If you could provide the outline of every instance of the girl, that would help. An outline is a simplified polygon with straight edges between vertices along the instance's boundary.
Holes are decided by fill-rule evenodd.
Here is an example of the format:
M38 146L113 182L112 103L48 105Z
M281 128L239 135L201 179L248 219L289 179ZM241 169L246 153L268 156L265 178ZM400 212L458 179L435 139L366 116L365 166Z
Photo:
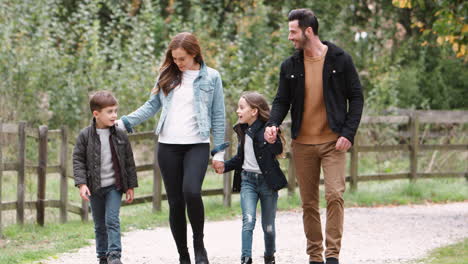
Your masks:
M237 114L238 116L238 124L233 127L238 136L238 151L236 155L224 164L224 168L220 167L217 171L219 173L235 170L233 186L233 192L240 192L243 218L242 235L242 246L241 263L249 264L252 263L252 235L256 219L256 209L259 198L261 203L262 225L264 236L265 247L264 258L265 264L271 264L275 263L275 218L277 206L278 190L286 186L287 182L285 176L281 170L278 162L276 156L282 153L283 147L279 136L273 144L267 143L264 138L265 124L269 117L270 110L267 102L263 96L256 92L247 92L242 94L238 104Z
M198 41L195 36L187 32L177 34L171 41L167 50L164 62L160 69L160 75L148 101L130 115L123 116L118 123L131 133L133 127L153 116L162 108L162 112L155 133L159 134L158 153L158 160L166 190L170 211L169 218L171 230L178 250L180 263L191 263L187 245L186 208L193 232L193 244L196 264L209 264L204 244L204 207L201 195L201 189L208 163L209 155L210 130L217 150L223 144L225 129L225 115L223 89L220 74L215 70L206 66L203 59ZM222 165L224 151L219 151L213 158L213 168Z

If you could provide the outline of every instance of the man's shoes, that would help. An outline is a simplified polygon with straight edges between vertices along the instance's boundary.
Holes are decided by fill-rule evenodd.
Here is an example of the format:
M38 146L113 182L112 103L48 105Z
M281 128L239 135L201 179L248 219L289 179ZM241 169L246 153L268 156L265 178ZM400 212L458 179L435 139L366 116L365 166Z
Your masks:
M250 257L242 257L241 260L241 264L252 264L252 258Z
M273 256L264 256L264 263L267 264L273 264L277 263L275 261L275 257Z
M326 264L339 264L339 263L338 259L334 258L326 258Z

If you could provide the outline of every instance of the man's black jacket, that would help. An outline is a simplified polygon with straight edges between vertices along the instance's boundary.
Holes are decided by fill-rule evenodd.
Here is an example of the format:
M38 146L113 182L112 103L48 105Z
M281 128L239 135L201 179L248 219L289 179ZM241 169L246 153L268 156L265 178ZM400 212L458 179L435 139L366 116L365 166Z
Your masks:
M363 106L363 96L362 89L358 75L350 55L332 43L326 41L322 43L328 46L328 50L325 58L323 70L323 93L327 115L328 124L331 130L341 136L345 137L353 143L356 132L360 122ZM278 126L281 124L291 107L291 135L294 140L298 135L302 121L303 117L304 106L305 80L304 59L303 50L297 50L295 54L284 61L281 66L278 91L272 105L271 116L266 126Z
M286 186L287 186L287 180L279 165L276 155L282 154L283 149L280 137L278 135L276 142L272 144L267 143L264 138L265 124L262 120L257 119L250 127L246 124L237 124L234 129L238 137L238 147L237 154L229 160L225 162L225 172L235 170L235 173L233 181L233 192L239 192L241 184L241 173L244 160L244 152L245 134L252 138L254 151L257 162L268 186L272 189L276 191Z

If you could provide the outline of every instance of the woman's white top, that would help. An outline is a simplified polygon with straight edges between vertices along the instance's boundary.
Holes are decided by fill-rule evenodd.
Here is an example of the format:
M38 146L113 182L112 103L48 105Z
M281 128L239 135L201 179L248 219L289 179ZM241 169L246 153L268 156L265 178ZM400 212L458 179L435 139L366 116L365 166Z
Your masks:
M159 136L159 142L169 144L186 144L209 143L209 138L203 139L199 136L194 104L194 98L193 83L199 74L199 70L187 70L183 72L182 83L174 89L172 101L166 119Z

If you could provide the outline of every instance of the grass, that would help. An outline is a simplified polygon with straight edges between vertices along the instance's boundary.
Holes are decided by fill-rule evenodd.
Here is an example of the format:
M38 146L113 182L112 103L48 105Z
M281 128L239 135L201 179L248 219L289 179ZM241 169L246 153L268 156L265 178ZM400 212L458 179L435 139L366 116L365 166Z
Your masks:
M93 222L82 223L77 216L71 217L72 220L64 224L57 223L58 209L47 209L46 215L48 216L45 227L39 227L33 223L34 217L22 227L15 225L10 225L3 229L4 239L0 239L0 263L12 264L21 263L29 263L85 246L90 244L93 238ZM399 180L383 182L370 182L360 183L357 192L352 193L348 191L345 194L345 207L360 206L396 205L432 202L452 202L468 200L468 185L465 179L424 179L411 184L406 180ZM167 202L164 200L161 212L152 213L151 203L122 207L121 213L122 227L123 232L139 229L145 229L168 225L168 213ZM240 215L239 195L232 195L232 207L223 207L223 197L219 196L204 197L206 217L208 221L213 221L233 218ZM300 200L297 189L295 194L291 196L287 195L287 190L281 190L278 205L278 210L288 210L300 208ZM140 186L137 190L137 195L142 195L151 192L151 175L143 175L140 179ZM209 173L204 183L204 189L222 186L222 176ZM79 201L76 189L71 188L69 194L75 204ZM321 207L325 206L323 186L321 186ZM52 180L47 184L52 186L56 184ZM14 210L9 212L14 214Z
M429 256L417 262L421 264L434 264L438 263L451 264L464 264L468 263L468 238L463 241L449 246L439 248L430 252Z

